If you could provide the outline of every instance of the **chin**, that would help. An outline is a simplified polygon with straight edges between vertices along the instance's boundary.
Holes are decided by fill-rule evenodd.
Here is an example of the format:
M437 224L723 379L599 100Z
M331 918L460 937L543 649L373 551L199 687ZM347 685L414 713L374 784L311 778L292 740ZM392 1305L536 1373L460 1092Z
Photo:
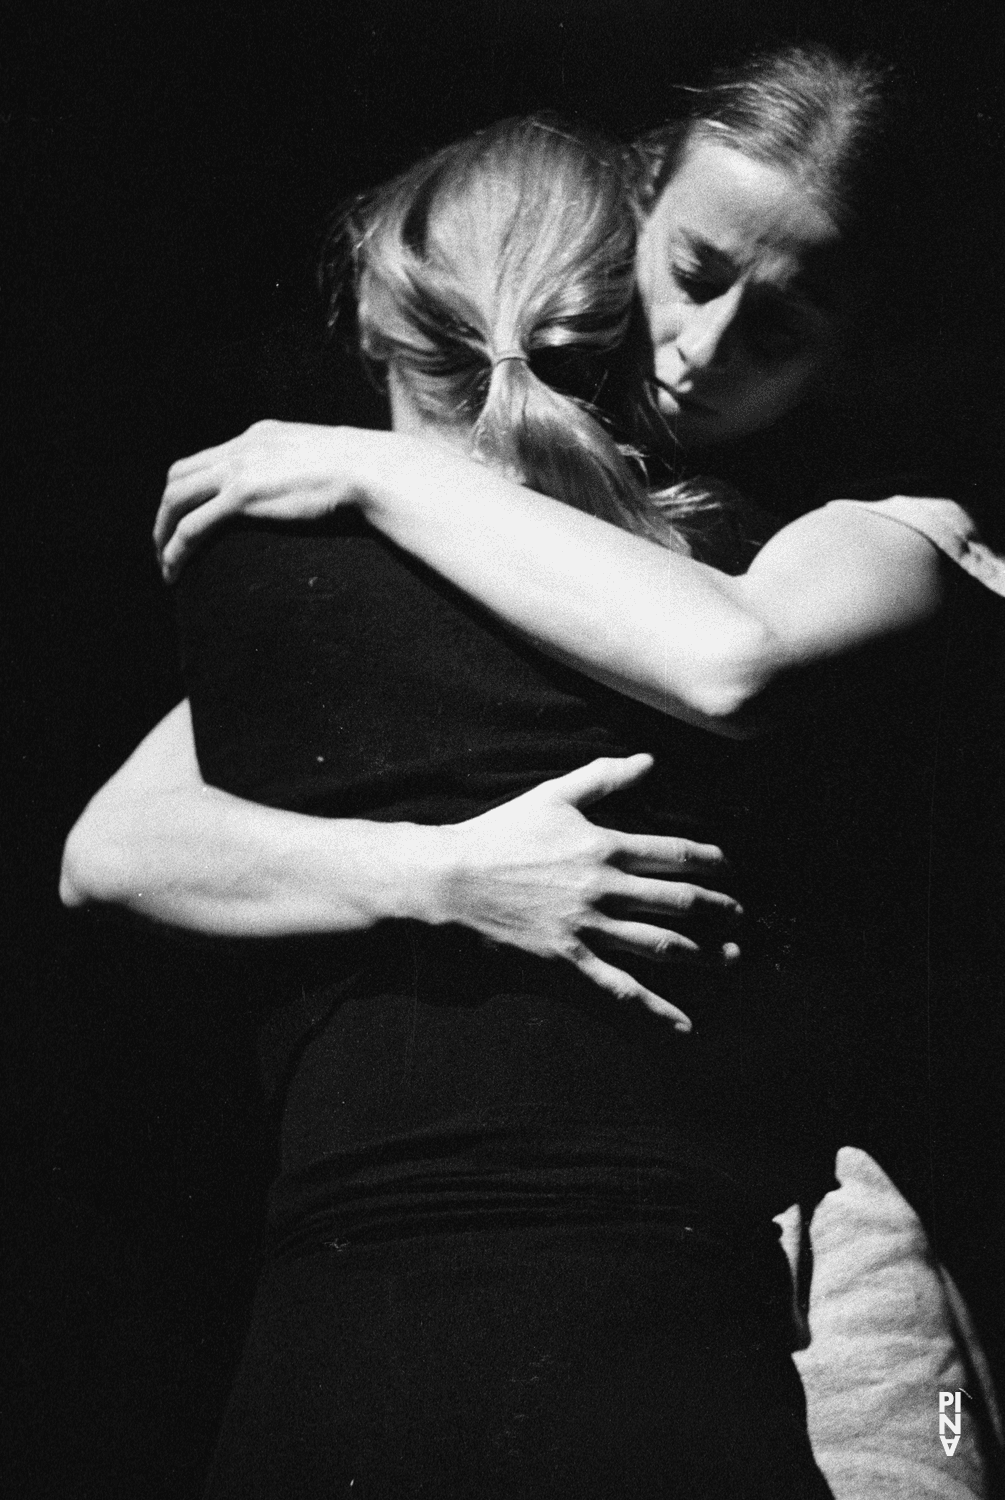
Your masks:
M679 442L686 446L707 446L730 440L733 435L729 425L717 414L704 415L696 412L686 412L669 403L662 410L671 431Z

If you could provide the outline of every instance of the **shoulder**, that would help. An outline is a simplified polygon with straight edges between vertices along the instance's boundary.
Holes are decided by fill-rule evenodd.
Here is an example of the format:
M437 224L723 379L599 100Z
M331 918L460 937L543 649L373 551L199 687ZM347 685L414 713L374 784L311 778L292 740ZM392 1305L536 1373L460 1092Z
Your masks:
M776 530L759 552L751 567L755 571L769 566L808 567L815 571L831 568L852 570L872 564L878 569L901 566L912 560L938 562L937 553L941 551L922 528L900 521L882 508L882 503L840 500L808 511Z
M946 567L942 552L917 530L891 521L865 504L833 504L811 511L780 529L762 549L738 585L747 602L774 630L788 665L804 665L840 655L917 628L935 618L943 605Z
M934 546L938 551L995 594L1005 596L1005 557L983 538L975 518L957 502L948 498L898 494L875 500L839 499L829 502L818 515L839 516L854 525L861 519L885 521L910 530Z

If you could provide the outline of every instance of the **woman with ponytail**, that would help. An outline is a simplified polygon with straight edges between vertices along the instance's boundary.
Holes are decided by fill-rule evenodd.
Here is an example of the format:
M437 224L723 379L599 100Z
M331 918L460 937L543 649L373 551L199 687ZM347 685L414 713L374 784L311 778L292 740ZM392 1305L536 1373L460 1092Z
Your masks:
M255 979L273 1001L262 1053L282 1110L280 1170L270 1194L266 1263L207 1492L211 1496L479 1497L824 1497L828 1492L810 1453L792 1343L788 1269L773 1230L767 1125L750 1114L728 923L737 903L693 883L727 880L717 847L737 831L745 800L733 741L694 727L720 717L680 698L650 708L553 662L345 511L324 525L276 528L251 519L227 528L187 566L178 594L190 700L98 797L69 840L63 882L67 900L108 899L210 932L302 937L255 951ZM533 119L506 123L446 150L373 197L352 219L361 347L386 372L396 435L439 462L475 460L487 477L541 489L671 562L680 543L671 515L649 506L635 451L651 415L634 308L635 221L617 151L578 132ZM187 832L164 817L172 789L192 782L190 723L204 781L203 883L173 880ZM689 955L692 964L628 974L591 950L595 942L653 960ZM262 853L279 824L300 850L299 876ZM117 813L146 786L145 855ZM234 830L244 798L258 802L259 858ZM686 909L700 928L691 940L670 932ZM612 794L594 826L577 809ZM161 803L151 789L150 766L163 768ZM229 857L229 896L212 883Z
M522 485L534 474L542 488L632 531L654 530L642 466L631 463L591 406L603 383L604 420L625 438L650 402L638 324L633 327L635 234L623 152L598 138L589 145L590 201L577 198L588 136L543 119L488 130L434 155L348 211L334 233L352 270L361 353L374 370L393 382L392 398L405 412L395 425L455 434L473 458ZM636 347L625 347L632 329Z

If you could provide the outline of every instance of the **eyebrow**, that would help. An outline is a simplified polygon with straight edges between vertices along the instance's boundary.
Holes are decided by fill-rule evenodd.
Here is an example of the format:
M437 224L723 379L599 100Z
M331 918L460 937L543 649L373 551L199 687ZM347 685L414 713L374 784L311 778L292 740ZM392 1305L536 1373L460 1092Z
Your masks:
M827 279L818 263L813 270L803 265L785 288L770 288L773 297L790 305L819 307L826 299ZM682 229L681 236L686 249L713 272L734 276L742 269L741 264L734 256L701 237Z
M739 264L733 256L700 237L683 230L682 234L687 250L706 263L712 268L735 274L740 268Z

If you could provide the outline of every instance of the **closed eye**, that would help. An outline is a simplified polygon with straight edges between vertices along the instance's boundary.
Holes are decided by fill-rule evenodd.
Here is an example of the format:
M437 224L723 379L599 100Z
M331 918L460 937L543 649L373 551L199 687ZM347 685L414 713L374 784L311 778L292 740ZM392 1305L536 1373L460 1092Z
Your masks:
M694 268L674 265L671 269L674 282L688 297L692 301L698 304L711 301L728 287L718 278L712 277Z

